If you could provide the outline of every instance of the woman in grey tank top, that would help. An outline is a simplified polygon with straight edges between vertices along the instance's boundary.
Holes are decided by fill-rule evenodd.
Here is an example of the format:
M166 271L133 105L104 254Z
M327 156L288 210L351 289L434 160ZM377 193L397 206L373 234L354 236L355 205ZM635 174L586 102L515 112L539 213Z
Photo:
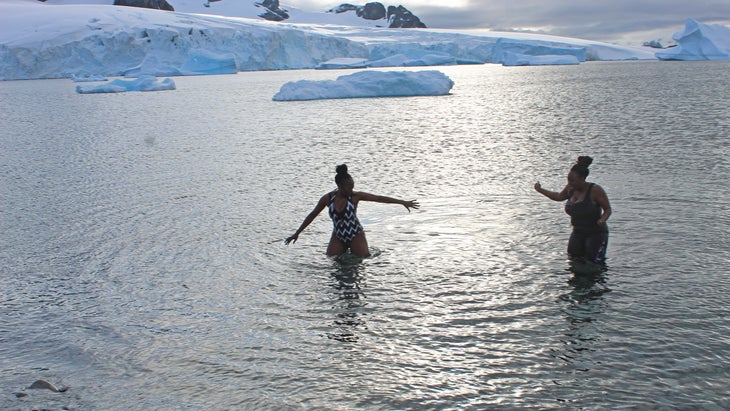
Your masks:
M598 184L585 182L589 172L588 168L592 162L592 158L587 156L581 156L568 174L567 184L561 192L555 192L543 189L538 181L534 187L536 191L555 201L566 201L565 210L570 217L573 230L568 245L568 253L571 258L582 258L593 263L601 265L605 264L608 235L608 227L606 223L612 212L606 192Z

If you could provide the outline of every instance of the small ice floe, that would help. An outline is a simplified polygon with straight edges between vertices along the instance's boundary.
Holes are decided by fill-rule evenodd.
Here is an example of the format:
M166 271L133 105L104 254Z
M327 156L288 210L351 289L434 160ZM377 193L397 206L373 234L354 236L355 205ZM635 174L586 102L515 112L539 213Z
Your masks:
M316 66L315 69L323 70L328 69L353 69L364 68L368 67L368 60L361 58L336 58L321 63Z
M402 71L398 72L372 71L363 71L339 77L335 80L316 81L304 80L286 83L281 88L273 97L273 101L288 101L329 99L381 97L426 96L447 95L455 83L442 72L433 70L426 71Z
M116 93L134 91L152 91L175 90L175 84L173 80L169 78L159 80L153 76L142 76L138 78L130 80L117 79L110 82L98 85L78 85L76 88L77 93L83 94L102 93Z
M73 75L69 78L73 81L78 83L83 82L95 82L108 81L108 78L104 76L98 75Z
M446 53L432 52L420 50L407 50L405 52L383 57L368 63L368 67L408 67L431 66L443 66L456 65L457 61L454 57Z
M455 65L459 63L457 59L446 53L432 51L413 49L404 49L402 52L390 55L385 55L378 57L377 53L374 61L361 58L336 58L321 63L314 68L318 69L349 69L379 67L410 67L433 66L444 66ZM468 63L482 64L483 62L468 61Z
M577 56L571 55L543 55L535 56L513 53L505 53L503 60L503 66L528 66L551 65L578 65L580 62Z

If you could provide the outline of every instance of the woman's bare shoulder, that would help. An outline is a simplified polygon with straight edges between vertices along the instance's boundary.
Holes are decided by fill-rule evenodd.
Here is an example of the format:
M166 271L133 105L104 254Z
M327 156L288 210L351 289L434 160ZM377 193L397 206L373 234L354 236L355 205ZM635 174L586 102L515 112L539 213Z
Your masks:
M321 196L320 200L319 201L320 204L325 203L329 203L329 202L334 192L328 192Z
M597 191L596 192L605 194L605 191L602 186L598 185L600 184L593 183L593 191Z

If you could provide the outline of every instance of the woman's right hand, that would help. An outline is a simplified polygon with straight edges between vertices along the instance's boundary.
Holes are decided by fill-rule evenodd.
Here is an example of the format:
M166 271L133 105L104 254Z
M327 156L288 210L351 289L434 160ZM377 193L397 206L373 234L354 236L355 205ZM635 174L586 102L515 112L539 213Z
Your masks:
M284 244L287 245L292 242L296 243L296 242L298 238L298 234L295 234L291 236L284 240Z
M540 183L539 181L535 183L534 187L537 192L541 192L540 191L542 188Z

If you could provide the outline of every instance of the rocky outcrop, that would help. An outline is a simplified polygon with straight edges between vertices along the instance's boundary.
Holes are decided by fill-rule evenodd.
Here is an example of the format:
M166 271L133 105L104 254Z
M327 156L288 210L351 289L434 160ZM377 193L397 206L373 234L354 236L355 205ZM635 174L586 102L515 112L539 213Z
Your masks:
M398 7L393 6L389 6L387 12L387 17L390 28L426 28L426 25L420 21L420 19L404 7L399 5Z
M259 3L255 3L257 7L262 7L267 10L258 16L267 20L274 21L283 21L289 18L290 16L286 10L280 8L280 4L278 0L265 0Z
M114 3L115 6L124 6L146 8L163 10L170 11L174 11L174 8L165 0L115 0Z
M361 6L353 5L348 3L344 3L327 11L338 14L350 11L355 11L358 17L368 20L379 20L384 19L388 21L388 28L426 28L425 24L421 22L419 18L403 6L390 6L386 9L382 3L378 2L371 2Z
M385 19L386 15L386 10L384 4L377 2L371 2L362 6L358 6L347 3L344 3L332 9L328 10L328 12L338 14L350 11L355 11L357 16L367 20L378 20Z
M643 43L643 47L647 47L659 49L665 49L675 47L678 45L674 42L670 42L668 43L660 39L654 39L656 40L647 41Z
M376 2L371 2L360 8L356 12L357 16L367 20L378 20L386 18L386 11L385 7L382 3Z

